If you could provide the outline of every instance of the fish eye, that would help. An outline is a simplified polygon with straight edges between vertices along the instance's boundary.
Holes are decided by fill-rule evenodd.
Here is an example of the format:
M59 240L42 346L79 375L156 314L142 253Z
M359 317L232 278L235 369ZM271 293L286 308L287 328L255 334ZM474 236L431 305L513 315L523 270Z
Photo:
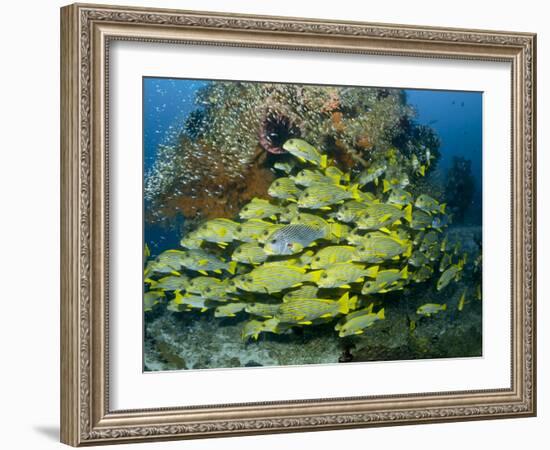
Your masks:
M369 283L368 281L365 285L365 286L370 287L371 285L370 281Z
M306 192L304 195L304 197L309 197L309 193Z
M323 273L322 276L322 278L326 278L324 279L328 278L328 274L327 273Z
M263 236L264 234L265 236L269 234L269 230L268 232L267 230L263 232Z
M243 231L242 230L242 226L238 226L236 230L239 232Z
M238 249L237 248L236 253L242 253L242 249Z
M252 281L253 283L253 280L250 276L250 279L249 277L247 281L251 283Z
M280 184L279 180L278 182L277 180L274 184L275 186L279 186Z
M209 287L208 286L205 290L205 292L211 292L212 289Z
M292 243L288 243L287 246L287 248L292 248L293 246L293 244Z
M273 244L275 244L277 241L277 239L274 239L270 242Z
M244 207L243 210L243 211L247 211L250 209L248 207Z
M369 234L366 236L369 240L371 237L371 235Z
M318 256L313 259L316 261L320 261L321 258Z

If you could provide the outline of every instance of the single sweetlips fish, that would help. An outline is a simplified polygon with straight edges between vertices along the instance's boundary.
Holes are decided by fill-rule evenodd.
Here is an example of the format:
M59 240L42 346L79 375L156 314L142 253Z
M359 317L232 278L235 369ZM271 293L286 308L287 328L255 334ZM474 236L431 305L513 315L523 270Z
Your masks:
M241 223L237 226L235 236L236 240L243 242L257 242L261 236L263 232L267 230L274 225L272 222L265 221L261 219L250 219L245 222Z
M218 306L216 308L214 311L214 317L235 317L237 313L243 311L248 304L244 302L231 302L226 304Z
M441 230L446 227L451 223L452 219L452 214L448 214L450 215L443 215L435 216L431 222L432 229L433 228L437 230Z
M357 184L349 187L345 187L331 184L316 184L309 187L304 191L301 194L298 199L298 205L300 208L317 209L330 209L331 206L342 202L348 199L358 199L360 195Z
M389 179L385 178L383 181L383 193L387 192L392 189L403 189L411 183L407 174L403 173L404 174L400 174L398 178L393 178Z
M421 243L419 249L424 252L425 252L430 248L434 246L440 247L439 239L437 233L434 231L429 231L424 235Z
M451 281L455 280L455 281L459 279L463 269L464 263L461 259L457 264L453 264L444 271L441 275L437 283L437 290L439 291L446 287Z
M363 186L373 182L378 186L378 179L387 171L387 167L384 163L384 165L371 166L360 174L356 182Z
M231 242L236 239L236 230L240 223L224 218L218 218L216 219L208 220L196 230L196 236L199 238L209 242L215 243L223 247L227 246Z
M275 266L266 266L262 265L245 274L234 277L229 281L229 285L232 285L244 291L251 292L273 294L289 288L300 286L303 282L317 282L321 274L320 271L314 271L307 273L305 268L301 268L281 265Z
M222 301L226 301L228 292L227 287L227 280L222 281L214 277L200 276L189 280L187 287L187 292L194 294L199 294L208 299Z
M245 323L242 330L241 336L244 341L250 338L257 340L259 337L260 333L264 332L281 333L286 331L287 327L281 325L277 319L274 318L263 321L251 320Z
M412 220L412 207L410 204L404 208L402 208L398 205L393 205L381 203L369 206L367 210L367 215L360 217L356 222L358 228L364 230L380 230L390 233L389 228L390 226L402 223L400 219L403 218L410 223Z
M236 264L235 262L230 262L228 263L216 256L201 249L191 250L186 252L186 255L181 258L180 262L182 267L191 270L196 271L206 276L208 272L222 273L222 269L232 274L235 272Z
M372 313L372 305L368 308L357 311L345 317L343 322L337 325L335 328L339 333L339 337L343 337L362 334L366 328L370 327L380 320L384 320L385 318L384 308L380 309L377 313Z
M408 264L412 265L414 267L418 268L424 265L429 263L429 260L426 255L419 250L415 250L408 259Z
M365 277L373 278L377 277L379 266L371 266L367 268L366 265L354 263L336 263L324 268L320 277L316 284L322 288L350 288L350 283L363 282Z
M417 208L421 209L429 213L438 213L445 214L445 209L446 205L445 203L441 204L436 200L426 194L421 194L416 200L414 204Z
M412 213L412 220L410 226L413 230L424 230L432 226L432 218L430 214L424 211L419 209L415 209Z
M345 237L349 232L349 228L347 225L336 222L331 219L328 221L318 215L300 212L290 222L290 224L299 224L308 225L314 228L317 228L323 231L323 239L334 239L338 240Z
M195 295L189 294L182 295L179 291L175 291L175 298L170 302L174 305L182 306L182 308L172 308L172 310L181 311L182 309L188 311L193 309L197 309L204 312L215 307L217 303L213 301L202 296Z
M269 235L264 246L264 251L269 255L289 255L297 253L309 246L315 241L325 236L325 230L308 225L302 224L290 224L276 230Z
M352 246L328 246L318 251L313 258L311 262L311 269L322 269L336 263L342 263L351 262L352 258L356 251L356 247Z
M171 249L163 252L155 259L161 266L165 265L169 266L176 271L181 269L182 267L181 261L187 256L187 251Z
M281 177L274 180L268 189L268 193L271 197L291 201L295 201L302 191L295 183L291 178L287 177Z
M394 204L403 205L407 205L413 203L413 198L412 194L400 188L391 186L390 189L391 191L388 198L387 203ZM386 183L386 180L383 181Z
M154 306L158 304L163 297L165 297L165 296L164 292L160 291L147 291L143 296L143 309L147 312L152 310Z
M327 154L321 154L315 147L303 140L294 138L288 140L283 144L282 148L297 158L302 162L310 162L322 168L327 168Z
M267 260L268 256L263 249L264 248L253 242L249 242L241 245L234 250L231 257L233 261L234 261L246 264L260 264Z
M275 317L279 322L286 323L295 323L305 325L311 325L314 320L334 317L340 314L348 314L351 305L355 304L357 297L350 299L347 292L338 300L312 298L298 298L294 299L290 302L283 303L279 307Z
M144 270L144 275L145 281L150 280L150 277L161 274L161 275L165 275L172 274L178 276L180 275L179 268L176 270L170 265L164 262L154 260L152 261L148 261L146 266Z
M254 302L256 303L250 303L246 304L245 311L250 314L261 317L268 318L273 318L276 314L279 308L280 303L276 304L270 303L260 303Z
M423 265L416 271L412 274L412 280L417 283L423 282L426 281L431 278L434 272L431 266L427 265Z
M307 187L309 187L315 184L333 184L338 185L340 181L340 175L330 176L325 174L318 170L302 169L295 177L291 177L296 185Z
M439 258L440 254L440 249L438 245L434 245L427 249L425 253L425 254L431 262L435 261Z
M157 280L159 281L151 280L145 280L151 283L150 289L165 291L187 290L186 289L189 279L186 275L173 276L175 275L170 275Z
M368 205L360 201L353 200L349 200L342 204L336 213L336 218L340 221L347 223L353 222L357 220L358 218L367 214Z
M278 161L273 164L274 168L283 172L290 175L297 166L296 160L292 159L293 160L283 161Z
M441 311L445 311L447 309L447 305L445 304L439 304L429 303L421 306L417 309L416 313L420 315L423 315L428 317Z
M286 293L283 297L283 302L287 302L292 301L298 298L316 298L317 294L319 290L317 286L312 284L313 285L303 285L292 290Z
M197 237L197 233L194 231L189 233L181 239L180 244L183 247L187 249L200 249L204 241L201 239Z
M264 199L253 198L250 202L243 207L239 213L239 217L244 220L251 219L259 219L270 218L275 220L277 218L277 214L281 213L283 209L282 207L275 205Z
M399 259L400 256L408 257L411 255L413 246L412 241L400 239L394 234L387 235L382 233L367 233L359 246L358 245L354 260L361 261L362 252L369 256L373 255L380 257L384 260L395 259Z
M411 159L411 165L416 174L420 176L425 176L426 170L426 165L422 165L419 160L417 156L413 152Z
M385 293L394 290L398 290L404 287L402 280L407 280L409 277L407 266L405 266L402 270L396 269L379 270L375 280L365 282L361 292L364 295L378 293Z

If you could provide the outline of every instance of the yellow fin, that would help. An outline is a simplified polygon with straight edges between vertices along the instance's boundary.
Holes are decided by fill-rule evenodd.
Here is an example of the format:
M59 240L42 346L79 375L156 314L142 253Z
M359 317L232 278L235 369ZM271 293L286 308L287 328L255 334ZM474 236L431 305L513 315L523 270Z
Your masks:
M208 272L203 270L198 270L199 273L206 276L208 275Z
M385 178L383 181L383 193L385 193L390 190L392 186L391 185Z
M296 323L299 323L297 324L307 325L311 325L312 323L312 321L300 321Z
M378 319L382 320L385 319L385 315L384 308L383 308L379 311L378 311L377 315Z
M412 205L410 204L404 209L405 213L404 217L410 224L412 221Z
M321 156L320 167L323 169L327 167L327 156L328 155L324 154Z

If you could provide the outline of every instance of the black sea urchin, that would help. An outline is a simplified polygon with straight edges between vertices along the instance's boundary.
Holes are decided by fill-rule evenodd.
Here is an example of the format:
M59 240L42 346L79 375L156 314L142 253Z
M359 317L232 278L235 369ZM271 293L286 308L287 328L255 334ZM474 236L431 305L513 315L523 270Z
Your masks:
M281 146L290 138L300 137L301 131L299 127L290 120L287 116L276 113L268 113L261 123L259 134L260 145L268 152L275 154L286 153Z

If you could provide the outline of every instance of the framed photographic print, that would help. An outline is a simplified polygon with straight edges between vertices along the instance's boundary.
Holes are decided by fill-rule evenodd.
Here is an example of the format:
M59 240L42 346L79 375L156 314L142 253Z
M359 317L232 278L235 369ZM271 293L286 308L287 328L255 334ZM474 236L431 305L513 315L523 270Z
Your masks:
M535 76L536 38L534 34L88 5L78 4L61 8L62 66L62 331L62 441L73 446L83 445L527 416L536 414L535 291Z

